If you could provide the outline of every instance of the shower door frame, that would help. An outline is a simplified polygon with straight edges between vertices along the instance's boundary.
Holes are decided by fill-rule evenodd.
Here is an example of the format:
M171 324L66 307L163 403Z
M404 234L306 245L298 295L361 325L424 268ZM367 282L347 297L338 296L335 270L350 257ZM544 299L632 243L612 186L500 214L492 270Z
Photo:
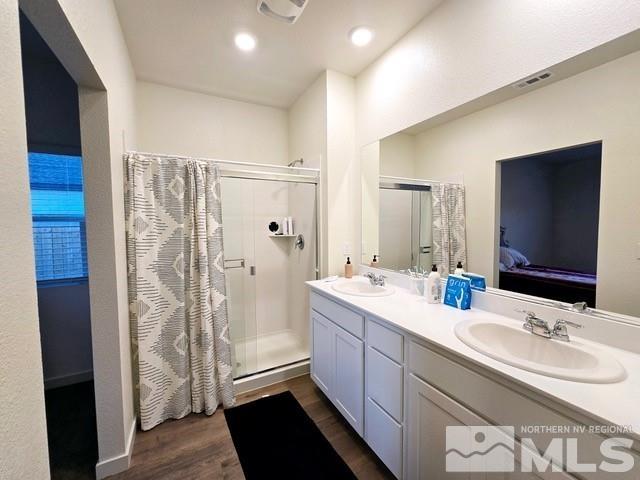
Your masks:
M421 255L430 255L426 268L430 268L433 251L432 240L429 245L422 245L422 229L423 225L422 208L422 197L419 195L418 218L418 225L417 242L414 236L414 218L416 197L415 194L420 194L424 192L431 193L433 182L426 180L411 179L402 177L383 176L379 176L379 190L399 190L412 192L411 205L412 203L411 211L411 269L415 264L416 268L421 267ZM431 212L428 217L431 218Z
M321 175L319 169L301 168L276 165L210 160L215 163L219 163L221 177L227 178L308 184L313 184L315 192L315 260L314 274L316 281L320 276L320 253L321 247L320 243L321 235L320 229L321 205ZM301 364L308 364L310 356L295 361L263 370L258 370L235 377L233 381L244 380L264 375L290 367L294 369ZM235 168L231 165L259 167L266 169L285 169L288 171L273 172L254 169ZM302 173L289 173L293 171Z

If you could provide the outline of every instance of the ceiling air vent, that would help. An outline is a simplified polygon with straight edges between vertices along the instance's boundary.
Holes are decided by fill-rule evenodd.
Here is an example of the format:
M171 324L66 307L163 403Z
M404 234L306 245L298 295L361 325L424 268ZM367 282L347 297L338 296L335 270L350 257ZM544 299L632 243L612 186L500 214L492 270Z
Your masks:
M533 86L547 80L553 76L552 72L548 71L543 72L517 82L513 84L513 87L517 89L521 89Z
M292 24L296 22L310 0L258 0L257 6L257 10L264 15L289 24Z

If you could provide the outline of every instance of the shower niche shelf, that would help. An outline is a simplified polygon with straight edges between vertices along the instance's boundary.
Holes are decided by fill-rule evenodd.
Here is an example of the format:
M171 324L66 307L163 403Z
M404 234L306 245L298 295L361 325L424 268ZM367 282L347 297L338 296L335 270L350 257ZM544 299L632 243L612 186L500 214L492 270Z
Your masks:
M281 234L270 234L267 236L274 238L294 238L298 236L297 234L289 235L288 233L287 235Z

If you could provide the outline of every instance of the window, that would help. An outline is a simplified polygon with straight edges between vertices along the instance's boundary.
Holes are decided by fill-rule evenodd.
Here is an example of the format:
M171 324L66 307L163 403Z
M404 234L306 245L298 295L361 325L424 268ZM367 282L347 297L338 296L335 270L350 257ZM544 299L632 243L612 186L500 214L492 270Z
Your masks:
M36 278L38 282L63 281L85 279L88 275L82 173L82 158L78 156L30 152L28 156L29 164L34 243L35 250Z

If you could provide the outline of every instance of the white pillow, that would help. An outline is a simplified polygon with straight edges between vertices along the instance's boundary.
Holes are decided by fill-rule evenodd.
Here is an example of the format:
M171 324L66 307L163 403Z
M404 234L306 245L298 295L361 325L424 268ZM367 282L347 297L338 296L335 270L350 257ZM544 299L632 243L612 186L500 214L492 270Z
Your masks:
M512 248L508 248L510 254L516 266L526 266L530 265L530 263L526 256L524 255L520 252Z
M500 263L504 266L506 270L511 269L516 263L508 247L500 246Z

